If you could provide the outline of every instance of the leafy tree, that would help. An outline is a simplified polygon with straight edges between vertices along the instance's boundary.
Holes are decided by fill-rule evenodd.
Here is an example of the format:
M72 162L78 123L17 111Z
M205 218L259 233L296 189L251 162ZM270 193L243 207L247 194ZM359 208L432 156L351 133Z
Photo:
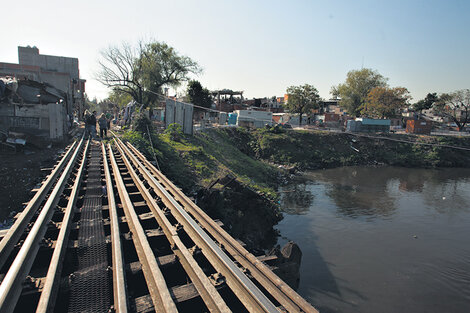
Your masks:
M207 108L210 108L212 104L212 99L209 90L205 88L203 88L199 81L195 80L190 80L187 89L187 95L188 97L190 102L195 105Z
M176 50L165 43L155 42L146 44L141 50L142 52L139 62L143 68L142 75L143 83L147 90L162 94L162 86L178 87L181 83L189 80L189 74L196 74L201 72L201 70L196 62L186 56L179 55ZM151 103L157 99L157 96L152 93L146 93L147 101Z
M187 80L190 73L199 73L200 69L196 62L186 56L180 55L171 47L164 43L154 41L145 43L141 42L135 47L124 42L120 47L113 46L101 51L100 70L97 74L97 80L106 86L117 92L129 94L133 99L139 103L148 105L154 102L158 97L153 93L161 93L161 87L166 86L175 87Z
M84 105L85 109L86 109L91 112L96 111L98 111L99 107L97 98L95 96L91 101L89 98L87 94L85 92L85 98L84 96L85 103Z
M457 126L460 132L462 131L467 123L470 121L470 89L462 89L449 94L445 93L440 95L439 100L434 103L433 107L433 111L440 116L448 118L454 122Z
M287 88L288 100L285 105L289 112L301 114L300 115L299 125L302 121L302 115L305 113L310 113L312 109L318 108L321 100L317 90L314 86L307 84L300 86L291 86Z
M109 93L108 98L108 100L113 103L114 103L120 108L124 107L126 105L133 100L132 96L130 94L114 89Z
M428 93L425 98L413 104L412 109L415 111L423 112L421 111L426 110L430 109L439 98L437 95L437 93Z
M409 99L411 98L407 89L402 87L389 88L387 87L375 87L370 91L368 95L365 103L362 107L361 113L364 115L373 117L378 118L392 118L398 116L400 112L400 109L406 108Z
M330 92L333 96L339 96L340 100L339 104L352 116L359 116L361 109L365 103L368 95L371 90L376 87L387 87L387 79L377 72L371 69L364 68L360 70L353 70L347 73L347 77L345 82L337 86L333 86Z

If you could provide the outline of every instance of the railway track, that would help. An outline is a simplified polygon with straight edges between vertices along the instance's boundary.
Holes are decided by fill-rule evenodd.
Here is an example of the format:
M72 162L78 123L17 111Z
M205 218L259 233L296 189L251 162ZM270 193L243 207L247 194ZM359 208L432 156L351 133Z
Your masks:
M0 242L0 312L318 312L278 277L261 261L246 250L215 221L209 217L160 172L133 146L115 137L112 145L88 141L83 138L70 145L50 174L21 213L12 227Z

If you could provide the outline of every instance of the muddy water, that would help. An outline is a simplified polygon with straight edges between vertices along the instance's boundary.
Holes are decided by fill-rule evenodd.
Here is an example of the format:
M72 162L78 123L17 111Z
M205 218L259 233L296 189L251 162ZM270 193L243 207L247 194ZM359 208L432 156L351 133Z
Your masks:
M290 185L282 188L282 205L286 211L284 218L278 226L281 236L279 244L291 239L298 243L303 252L299 293L307 299L322 312L440 312L470 313L470 169L451 169L433 170L427 169L346 167L342 168L310 172Z

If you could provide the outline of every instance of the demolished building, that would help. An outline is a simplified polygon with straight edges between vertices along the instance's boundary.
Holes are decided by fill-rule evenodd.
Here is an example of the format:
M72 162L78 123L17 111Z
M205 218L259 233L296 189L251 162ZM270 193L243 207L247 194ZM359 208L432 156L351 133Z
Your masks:
M70 127L71 117L67 112L67 94L51 85L46 83L41 83L33 80L27 79L18 80L11 77L0 77L0 129L1 133L8 135L12 133L21 134L29 141L43 142L44 141L59 141L64 139Z
M79 62L78 58L41 54L36 46L25 46L27 47L18 46L18 63L10 63L0 62L0 76L10 76L19 79L28 79L43 83L49 84L66 93L67 111L70 114L76 113L80 118L83 114L85 99L85 86L86 80L80 78Z

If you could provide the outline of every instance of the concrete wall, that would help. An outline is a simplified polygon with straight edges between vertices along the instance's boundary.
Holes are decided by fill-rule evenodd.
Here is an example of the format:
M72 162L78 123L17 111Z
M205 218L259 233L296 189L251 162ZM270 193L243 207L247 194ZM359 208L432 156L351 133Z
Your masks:
M69 73L72 78L77 79L79 78L79 63L78 58L74 58L58 56L44 55L39 54L39 49L35 47L18 47L19 64L38 66L42 68L43 71L58 72Z
M41 72L39 75L41 81L46 82L63 91L69 93L70 97L71 95L71 76L70 76L65 73L45 72ZM67 100L71 101L71 98Z
M185 134L193 134L193 106L189 104L184 103L169 99L166 100L165 117L165 124L167 129L171 123L176 123L181 125Z
M0 129L6 131L12 128L34 135L42 136L55 141L64 139L66 130L67 119L64 104L52 103L46 105L40 104L10 104L2 103L0 106Z
M39 81L39 74L40 68L38 67L32 66L7 63L0 62L0 76L15 76L16 78L23 79L29 79Z

